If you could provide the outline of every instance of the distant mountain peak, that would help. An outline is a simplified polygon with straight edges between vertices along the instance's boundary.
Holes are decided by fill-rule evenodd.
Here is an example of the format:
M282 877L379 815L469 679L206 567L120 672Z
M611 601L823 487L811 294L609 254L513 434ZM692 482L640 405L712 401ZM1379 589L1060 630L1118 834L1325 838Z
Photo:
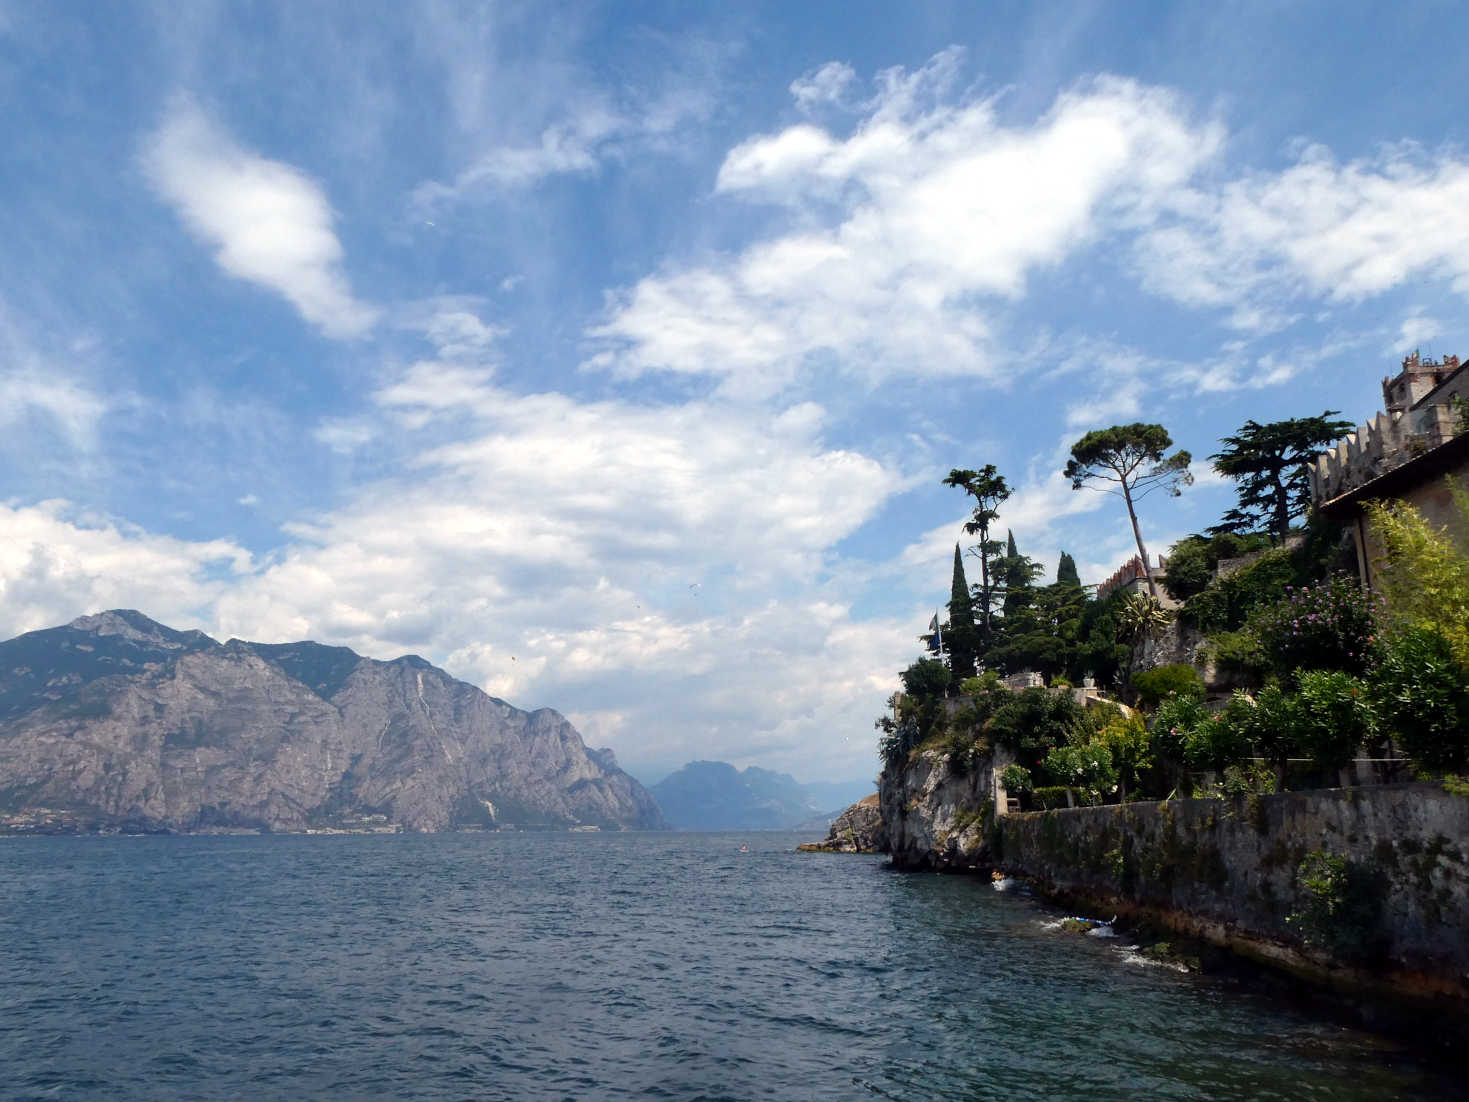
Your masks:
M119 636L137 642L153 643L172 648L200 642L215 643L212 638L197 630L182 632L168 627L133 609L113 609L78 617L65 626L74 630L104 636Z
M234 638L222 645L198 631L178 632L134 610L114 609L0 642L0 812L12 818L63 809L71 822L106 828L183 830L252 827L269 830L361 827L366 820L412 830L595 827L656 829L667 825L653 798L605 752L589 751L572 725L550 708L529 713L492 698L412 654L385 662L314 642L262 644Z

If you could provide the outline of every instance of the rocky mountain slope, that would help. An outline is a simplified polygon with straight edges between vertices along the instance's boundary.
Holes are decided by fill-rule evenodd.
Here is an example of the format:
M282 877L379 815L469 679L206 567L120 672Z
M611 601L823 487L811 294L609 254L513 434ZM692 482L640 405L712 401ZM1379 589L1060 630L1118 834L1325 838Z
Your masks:
M662 828L668 825L647 790L618 768L610 751L588 751L575 729L554 710L520 711L412 655L385 662L309 642L268 645L175 631L133 610L113 610L0 643L0 811L12 816L37 808L66 809L82 827L115 826L186 831L226 826L301 831L371 814L420 832L471 826Z
M693 761L650 788L675 830L769 830L794 829L819 817L824 825L823 807L814 803L805 787L790 776L752 766L740 771L727 762Z

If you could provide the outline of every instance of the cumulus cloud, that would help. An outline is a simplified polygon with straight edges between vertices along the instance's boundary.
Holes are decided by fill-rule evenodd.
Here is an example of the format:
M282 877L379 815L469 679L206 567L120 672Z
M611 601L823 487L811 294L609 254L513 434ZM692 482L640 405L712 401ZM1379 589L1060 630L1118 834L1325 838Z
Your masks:
M334 214L320 185L293 166L244 150L194 106L180 101L172 107L158 131L145 144L141 161L157 194L172 206L195 237L213 247L215 261L229 274L282 295L311 323L333 339L363 336L376 322L376 310L355 299L340 266L343 250L333 228Z
M8 537L0 543L0 613L9 635L56 625L87 613L120 606L136 607L175 626L209 626L208 607L234 582L253 568L250 553L228 540L190 541L154 534L107 517L93 515L65 501L53 500L29 506L0 503L0 518Z
M911 624L856 619L846 599L825 583L832 547L864 524L905 482L899 473L864 455L822 443L824 412L808 402L771 413L706 400L677 407L578 401L560 394L518 395L496 384L491 369L426 358L381 387L357 426L331 425L332 438L352 437L354 428L400 447L393 477L360 489L347 504L289 525L291 543L249 576L237 578L210 605L218 633L271 640L313 637L381 656L417 651L519 706L551 705L574 713L610 737L625 762L672 769L690 756L759 754L767 764L803 770L830 752L830 768L861 775L871 766L871 717L913 653Z
M1220 147L1219 127L1192 124L1173 95L1124 80L1103 77L1060 96L1046 115L1027 128L1002 125L990 100L948 97L958 56L951 51L916 73L889 71L855 131L843 138L807 122L739 144L720 168L716 191L733 200L776 203L793 209L793 230L700 266L662 272L613 297L605 322L593 331L603 346L589 364L625 377L660 371L723 376L730 387L769 391L792 379L811 356L829 356L869 379L907 372L921 375L982 374L991 370L991 311L1023 295L1029 277L1096 239L1106 223L1141 221Z
M1412 147L1393 147L1373 157L1342 163L1321 146L1307 146L1294 164L1281 173L1254 173L1210 185L1178 189L1158 225L1142 234L1135 247L1136 267L1146 288L1187 305L1227 308L1239 329L1271 332L1292 319L1278 304L1310 298L1331 302L1356 303L1418 278L1446 278L1457 292L1469 298L1469 160L1450 152L1431 157Z

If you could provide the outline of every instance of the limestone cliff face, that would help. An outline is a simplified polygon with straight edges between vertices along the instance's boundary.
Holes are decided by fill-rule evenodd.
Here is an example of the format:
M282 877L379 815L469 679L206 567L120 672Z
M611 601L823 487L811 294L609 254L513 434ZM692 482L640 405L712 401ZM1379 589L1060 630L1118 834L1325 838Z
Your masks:
M994 815L996 761L991 755L974 755L962 764L939 752L929 751L915 754L903 769L884 771L880 779L879 802L893 864L902 869L968 870L984 867L991 859L987 839Z
M662 814L644 788L617 767L610 751L589 751L572 725L554 711L521 712L411 655L385 663L310 642L267 646L236 640L221 644L198 632L179 633L130 610L104 613L0 643L0 811L50 806L75 810L84 821L187 830L230 825L292 831L332 823L347 814L381 814L411 830L432 831L467 825L563 827L663 828Z
M797 848L808 851L855 853L887 853L887 841L878 795L873 794L848 807L831 823L827 837L823 842L802 845Z

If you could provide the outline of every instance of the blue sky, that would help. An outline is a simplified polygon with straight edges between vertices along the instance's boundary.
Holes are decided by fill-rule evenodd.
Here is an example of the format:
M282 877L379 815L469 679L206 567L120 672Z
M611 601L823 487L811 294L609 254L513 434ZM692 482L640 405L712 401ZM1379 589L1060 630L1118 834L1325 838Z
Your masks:
M267 641L312 638L383 658L414 651L521 707L554 706L650 781L695 757L762 765L808 780L866 777L876 770L871 724L947 587L964 501L939 483L950 467L995 463L1018 490L1001 520L1050 571L1065 548L1095 582L1132 552L1126 519L1107 497L1071 491L1059 474L1070 442L1092 427L1157 420L1200 460L1241 423L1338 409L1360 422L1379 407L1378 383L1407 351L1462 353L1469 277L1469 159L1460 58L1469 12L1459 4L922 4L61 4L0 1L0 95L7 126L0 189L0 633L7 637L105 607L136 607L172 625ZM1233 495L1197 461L1197 484L1178 500L1150 500L1142 522L1152 550L1216 521Z

